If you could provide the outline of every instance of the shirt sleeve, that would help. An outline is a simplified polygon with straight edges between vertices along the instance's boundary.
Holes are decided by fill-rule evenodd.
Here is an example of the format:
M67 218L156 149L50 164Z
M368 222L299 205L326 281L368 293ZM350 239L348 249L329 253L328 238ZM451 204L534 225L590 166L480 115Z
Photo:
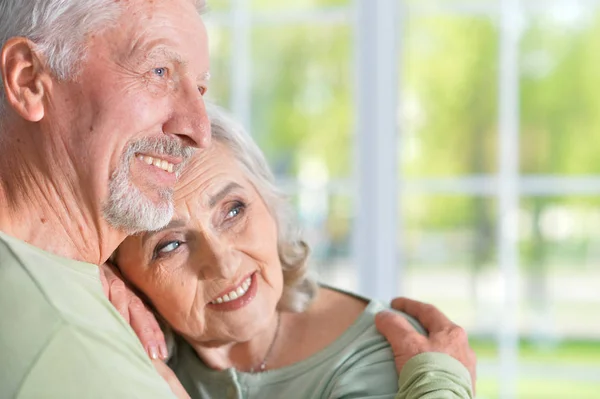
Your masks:
M162 398L173 399L174 395L166 382L162 379L149 360L143 358L126 342L120 342L80 327L65 325L57 330L37 358L22 384L16 398L21 399L45 398L50 399L91 398L95 399L112 398L142 398L147 399Z
M399 389L396 399L473 399L472 388L472 384L469 372L460 362L447 354L439 353L422 353L410 359L406 364L402 370L399 379Z

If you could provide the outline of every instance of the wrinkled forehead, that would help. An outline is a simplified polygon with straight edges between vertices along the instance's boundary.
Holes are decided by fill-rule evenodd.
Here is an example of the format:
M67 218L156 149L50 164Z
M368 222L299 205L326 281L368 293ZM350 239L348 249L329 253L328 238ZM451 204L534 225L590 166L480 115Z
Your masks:
M194 198L199 199L204 197L210 193L210 191L229 182L236 182L241 183L248 180L246 174L234 157L232 151L224 144L214 139L209 148L196 151L194 155L187 163L175 187L175 194L174 199L176 203Z
M120 18L114 28L108 28L112 37L108 40L112 48L123 47L121 51L130 53L136 50L148 50L144 45L158 44L162 40L198 51L196 47L207 39L204 25L201 16L201 12L204 2L197 2L193 0L121 0L124 4Z
M126 7L133 7L137 6L142 5L154 6L158 4L164 4L168 6L179 1L180 0L112 0ZM202 14L206 12L207 8L207 4L206 0L185 0L195 8L198 14Z

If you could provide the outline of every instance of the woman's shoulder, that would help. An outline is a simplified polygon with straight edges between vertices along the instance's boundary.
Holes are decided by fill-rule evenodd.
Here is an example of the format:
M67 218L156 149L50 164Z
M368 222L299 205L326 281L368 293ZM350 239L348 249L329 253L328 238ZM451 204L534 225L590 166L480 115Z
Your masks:
M312 315L320 326L322 331L331 330L329 337L329 344L316 355L322 356L323 362L312 370L331 377L324 392L330 393L325 397L370 397L393 398L398 388L398 378L393 353L388 343L375 327L375 315L388 307L382 302L330 288L322 288Z
M406 314L393 309L386 303L377 299L371 299L361 295L335 288L324 286L320 291L321 295L317 304L315 311L324 319L330 320L332 318L338 323L346 326L346 330L353 325L359 324L363 326L374 325L375 315L382 311L390 311L401 315L406 318L417 331L425 336L426 332L422 325L414 318Z
M332 355L342 353L346 356L353 351L357 354L364 350L369 351L374 348L382 349L388 346L387 340L375 328L375 316L378 312L391 309L383 302L369 299L358 295L328 287L322 287L309 309L299 314L290 314L286 315L288 326L286 330L290 332L286 337L291 348L285 363L289 364L322 352ZM424 333L423 328L413 319L408 316L404 315L420 333ZM303 342L302 348L290 344L294 342Z
M309 309L305 313L305 317L312 319L318 324L326 324L332 326L337 326L337 329L340 333L348 329L366 310L370 302L368 299L341 291L326 287L321 287L315 300Z

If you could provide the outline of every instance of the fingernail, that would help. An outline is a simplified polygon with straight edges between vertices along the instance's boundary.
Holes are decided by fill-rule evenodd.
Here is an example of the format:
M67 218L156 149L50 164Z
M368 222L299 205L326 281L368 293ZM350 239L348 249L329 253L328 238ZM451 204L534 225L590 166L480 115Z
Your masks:
M151 358L155 360L158 359L158 351L157 347L153 344L152 344L148 346L148 351Z
M382 318L386 318L390 317L393 313L388 310L382 310L377 313L377 317Z
M165 343L161 343L163 344L160 344L159 349L161 354L161 358L164 360L166 360L168 358L169 354L168 355L168 350Z

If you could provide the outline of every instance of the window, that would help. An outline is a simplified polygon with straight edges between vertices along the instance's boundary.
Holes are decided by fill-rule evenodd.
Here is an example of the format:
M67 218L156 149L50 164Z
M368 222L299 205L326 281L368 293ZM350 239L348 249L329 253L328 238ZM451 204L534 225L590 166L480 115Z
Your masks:
M210 34L213 82L209 92L214 101L230 109L253 133L295 206L306 236L314 251L313 261L322 281L383 299L400 292L438 305L454 320L468 329L480 360L478 398L593 398L600 385L600 265L600 107L600 0L377 0L228 0L212 0L206 19Z

